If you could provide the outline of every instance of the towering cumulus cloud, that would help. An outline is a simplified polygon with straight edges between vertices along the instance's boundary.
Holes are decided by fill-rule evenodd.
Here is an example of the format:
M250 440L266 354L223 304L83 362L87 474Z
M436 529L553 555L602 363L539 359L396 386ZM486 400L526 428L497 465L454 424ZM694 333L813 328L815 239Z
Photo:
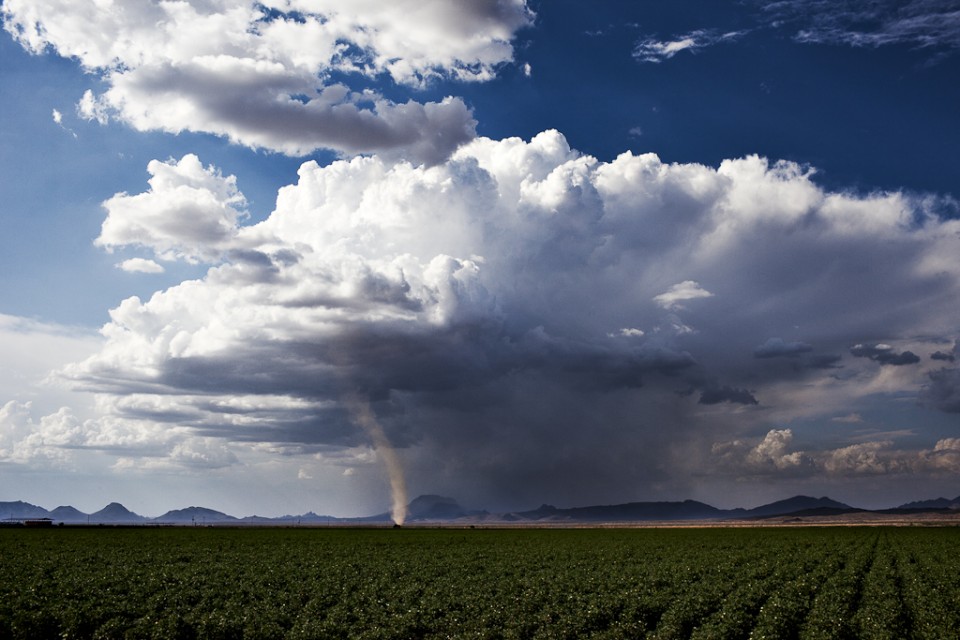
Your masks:
M349 154L379 152L430 163L442 161L460 144L474 137L473 115L460 98L448 97L439 102L393 102L371 89L354 90L333 78L342 73L372 79L385 74L399 84L418 86L439 75L466 81L490 79L496 66L512 60L512 34L533 19L523 0L398 0L387 4L365 0L268 0L264 2L217 0L182 2L127 0L64 3L58 0L6 0L2 8L5 28L23 45L36 53L51 47L62 55L76 57L87 69L102 74L108 88L102 93L86 92L79 104L82 115L104 121L115 117L141 130L212 132L242 144L301 156L321 147Z
M899 193L853 194L824 192L801 166L754 157L725 161L718 167L663 163L654 154L622 156L605 163L571 149L561 134L548 130L529 141L476 139L434 167L363 156L326 165L303 163L298 182L280 190L275 211L262 223L243 226L234 208L243 198L233 180L191 158L151 165L151 190L110 199L102 244L136 244L164 258L217 260L205 277L156 293L148 300L129 298L111 312L103 350L62 372L76 385L99 392L106 416L145 429L168 423L205 437L302 453L362 445L364 434L353 426L358 411L340 396L344 387L371 401L370 410L416 479L474 498L512 504L561 494L566 501L633 497L636 487L684 476L699 452L739 432L799 417L847 415L853 399L887 391L918 393L933 380L932 402L953 411L945 387L955 382L929 354L954 340L960 294L960 222L935 216L931 202ZM151 208L165 211L183 187L201 192L203 233L171 234L152 223ZM783 437L774 471L804 472ZM909 352L926 356L893 367L880 356ZM727 470L736 458L726 454L717 464ZM743 469L756 468L755 459L743 454ZM869 341L878 355L859 353Z

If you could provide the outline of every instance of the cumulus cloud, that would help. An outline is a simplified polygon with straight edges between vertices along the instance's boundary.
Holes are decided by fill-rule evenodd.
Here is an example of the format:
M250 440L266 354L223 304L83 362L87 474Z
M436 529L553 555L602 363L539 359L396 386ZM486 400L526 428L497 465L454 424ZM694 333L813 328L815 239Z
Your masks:
M762 441L749 451L746 458L751 464L763 466L770 465L777 469L793 468L801 465L804 461L802 452L788 452L793 437L792 432L788 429L769 431Z
M71 436L69 427L63 429L59 421L49 419L39 425L34 423L30 412L31 402L9 401L0 408L0 463L31 463L42 462L59 466L65 463L68 456L58 445L68 444Z
M883 474L895 471L899 461L894 458L882 456L882 451L892 446L892 441L877 441L851 445L826 452L822 460L822 466L827 473L847 475L876 474Z
M131 258L120 263L116 266L124 271L135 273L150 273L152 274L163 273L165 270L163 266L152 260L141 258Z
M741 476L810 476L845 477L874 476L891 474L903 476L921 474L946 475L953 474L960 470L960 439L953 438L941 439L930 449L897 449L893 440L861 442L837 448L814 451L797 450L793 445L793 433L791 429L772 429L756 444L747 440L738 440L713 444L711 455L724 471Z
M116 458L115 467L122 468L128 466L133 455L139 461L132 466L141 469L214 469L236 464L238 460L227 440L200 435L194 430L179 427L127 413L121 418L109 407L97 418L80 419L69 407L62 407L52 414L38 416L32 402L8 401L0 410L0 463L40 465L70 468L75 464L81 452L108 452Z
M808 470L813 463L802 451L790 451L794 435L790 429L773 429L768 432L761 441L755 444L742 440L737 440L729 442L715 443L712 448L712 456L722 465L746 474L760 474L803 471Z
M150 189L141 195L116 195L106 208L118 231L105 246L135 243L162 255L215 262L205 277L118 305L102 332L106 343L95 355L62 370L62 376L76 387L98 392L107 424L139 424L150 435L165 425L175 433L291 453L362 447L367 442L343 402L346 394L365 396L414 476L490 505L562 496L567 500L610 499L610 486L634 487L674 477L677 436L693 441L758 425L778 414L836 416L843 401L868 393L920 392L926 368L851 366L853 376L839 377L832 368L781 366L777 358L754 358L758 335L783 335L797 326L824 353L839 353L867 334L891 348L871 347L866 357L906 356L911 336L955 337L960 287L960 222L929 215L908 195L831 193L813 184L809 168L752 156L710 166L663 163L656 155L626 153L608 163L577 153L558 132L547 131L529 141L475 139L444 162L430 167L369 157L300 166L298 182L280 190L275 211L263 223L242 224L237 184L196 159L152 163ZM805 470L809 463L782 434L731 450L773 469ZM199 231L164 227L154 213L181 216L175 195L183 192L200 201ZM804 352L806 343L764 342L770 352ZM806 391L812 388L829 401L811 404ZM179 460L205 460L183 450ZM101 444L128 437L119 431ZM763 412L749 407L764 399Z
M245 145L301 156L321 147L349 154L377 152L429 163L439 162L474 135L475 123L467 106L457 97L429 103L389 101L371 87L384 74L400 85L421 86L437 76L471 82L491 79L498 66L513 60L511 41L516 30L531 24L533 16L523 0L417 1L405 0L385 5L371 1L307 0L161 2L67 4L52 0L8 0L1 8L5 27L26 49L39 54L50 49L66 57L76 57L87 69L101 74L109 87L102 93L87 92L78 104L81 115L104 122L115 117L140 130L193 131L216 134ZM357 92L330 78L337 73L348 73L368 84Z
M960 472L960 439L956 438L947 438L939 440L931 451L926 451L921 453L920 467L925 469L950 475L954 475Z
M215 262L225 249L233 244L239 220L245 217L245 197L238 191L235 176L224 177L214 167L203 167L197 156L190 154L175 162L151 161L148 166L150 191L137 195L117 194L102 204L108 213L95 244L109 250L128 245L147 247L163 260L183 259L191 262ZM155 272L157 266L137 261L127 261L125 269Z

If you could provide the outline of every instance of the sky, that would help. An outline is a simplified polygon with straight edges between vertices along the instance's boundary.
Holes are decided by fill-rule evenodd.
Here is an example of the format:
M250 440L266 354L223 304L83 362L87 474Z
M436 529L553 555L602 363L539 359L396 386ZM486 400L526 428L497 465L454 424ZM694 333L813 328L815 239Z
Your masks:
M960 74L960 3L955 0L407 0L385 3L368 0L2 0L0 50L0 499L94 511L114 500L147 517L194 504L241 516L313 513L353 516L383 512L404 485L408 497L435 492L490 511L691 498L721 507L752 506L798 494L824 495L869 509L960 493Z

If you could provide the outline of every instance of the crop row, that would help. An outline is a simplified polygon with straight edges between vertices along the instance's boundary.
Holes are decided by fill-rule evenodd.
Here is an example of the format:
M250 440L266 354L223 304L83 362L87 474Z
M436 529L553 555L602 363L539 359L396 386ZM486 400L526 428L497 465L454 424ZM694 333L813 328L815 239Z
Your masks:
M506 530L232 529L60 529L48 530L0 529L0 638L616 638L960 638L960 529L941 528Z

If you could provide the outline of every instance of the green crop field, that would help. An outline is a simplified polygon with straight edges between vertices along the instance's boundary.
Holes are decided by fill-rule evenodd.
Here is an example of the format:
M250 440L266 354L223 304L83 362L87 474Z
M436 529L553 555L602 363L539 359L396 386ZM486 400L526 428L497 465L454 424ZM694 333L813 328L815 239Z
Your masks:
M960 638L960 528L643 529L527 529L523 530L373 529L63 528L46 529L0 528L0 638L824 638Z

